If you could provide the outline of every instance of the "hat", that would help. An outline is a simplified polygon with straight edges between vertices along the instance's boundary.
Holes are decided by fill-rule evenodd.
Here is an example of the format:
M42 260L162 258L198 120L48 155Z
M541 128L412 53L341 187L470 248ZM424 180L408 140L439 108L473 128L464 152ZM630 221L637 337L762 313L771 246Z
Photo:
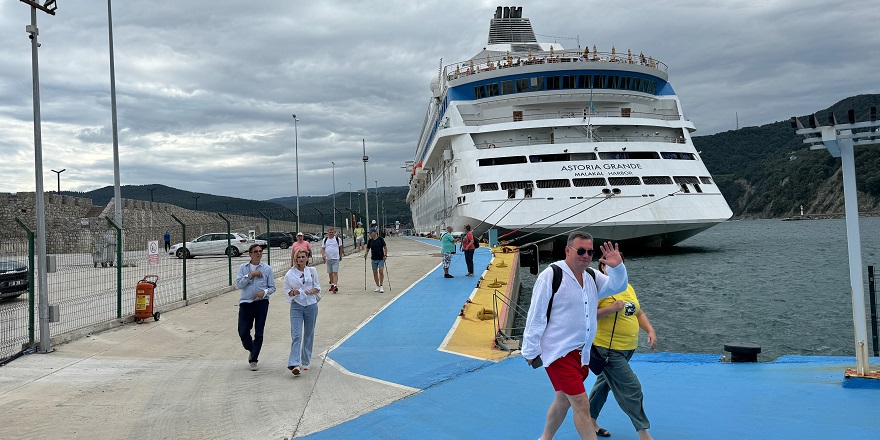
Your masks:
M358 225L362 225L362 222L358 221L357 224Z
M371 224L376 224L376 220L374 218L371 222Z
M377 232L376 228L372 228L368 231L371 233L377 233Z
M305 235L301 232L299 232L298 231L297 236L303 236Z

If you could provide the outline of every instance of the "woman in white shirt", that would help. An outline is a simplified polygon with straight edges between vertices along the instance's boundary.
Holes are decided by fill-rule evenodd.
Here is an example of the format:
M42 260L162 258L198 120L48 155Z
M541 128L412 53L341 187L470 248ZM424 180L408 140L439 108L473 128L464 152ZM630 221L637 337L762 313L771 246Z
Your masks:
M295 254L293 267L289 269L285 276L283 285L287 300L290 304L291 337L292 341L288 364L288 369L296 376L300 375L301 371L309 369L314 339L314 332L318 311L318 294L321 290L316 270L306 265L308 258L308 252L303 249L298 249Z

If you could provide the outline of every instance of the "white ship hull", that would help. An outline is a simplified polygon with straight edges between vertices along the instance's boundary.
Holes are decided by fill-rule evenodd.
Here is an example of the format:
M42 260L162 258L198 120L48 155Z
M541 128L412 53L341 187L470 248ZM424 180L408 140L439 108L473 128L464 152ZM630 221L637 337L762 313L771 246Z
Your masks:
M673 245L729 218L733 214L690 141L694 125L685 119L662 63L640 55L637 62L610 54L566 52L559 45L532 43L527 56L514 50L525 45L493 42L491 35L503 39L506 26L514 26L521 34L524 18L496 16L492 23L489 48L469 61L447 66L435 85L412 170L408 199L417 233L435 233L450 225L459 232L468 223L480 234L492 227L500 230L501 237L521 246L584 228L599 240L625 241L639 246L660 247Z

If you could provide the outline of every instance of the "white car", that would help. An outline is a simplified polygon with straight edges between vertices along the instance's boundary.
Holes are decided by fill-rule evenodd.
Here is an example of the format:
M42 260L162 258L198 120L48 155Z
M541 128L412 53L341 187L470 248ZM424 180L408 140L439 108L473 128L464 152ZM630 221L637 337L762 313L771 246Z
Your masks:
M239 233L208 233L200 236L190 242L186 242L186 248L183 247L183 243L179 243L172 246L168 253L182 259L205 255L229 255L235 257L247 252L249 247L253 244L259 244L264 250L267 246L266 240L250 239L247 235Z

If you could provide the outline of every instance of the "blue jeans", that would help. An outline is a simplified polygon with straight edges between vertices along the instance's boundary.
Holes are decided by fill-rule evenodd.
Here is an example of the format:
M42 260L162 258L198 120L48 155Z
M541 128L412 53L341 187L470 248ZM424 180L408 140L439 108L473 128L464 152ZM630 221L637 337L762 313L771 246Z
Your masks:
M268 312L269 300L257 300L250 303L239 303L238 331L243 347L250 352L249 362L258 362L258 358L263 341L263 334ZM251 328L254 328L254 334L253 338L250 336Z
M475 250L465 250L464 252L464 256L467 268L469 274L473 274L474 272L474 264L473 259Z
M295 301L292 301L290 308L291 336L292 341L288 364L289 367L304 365L309 365L314 341L314 333L318 311L318 305L314 304L307 306L303 306Z

